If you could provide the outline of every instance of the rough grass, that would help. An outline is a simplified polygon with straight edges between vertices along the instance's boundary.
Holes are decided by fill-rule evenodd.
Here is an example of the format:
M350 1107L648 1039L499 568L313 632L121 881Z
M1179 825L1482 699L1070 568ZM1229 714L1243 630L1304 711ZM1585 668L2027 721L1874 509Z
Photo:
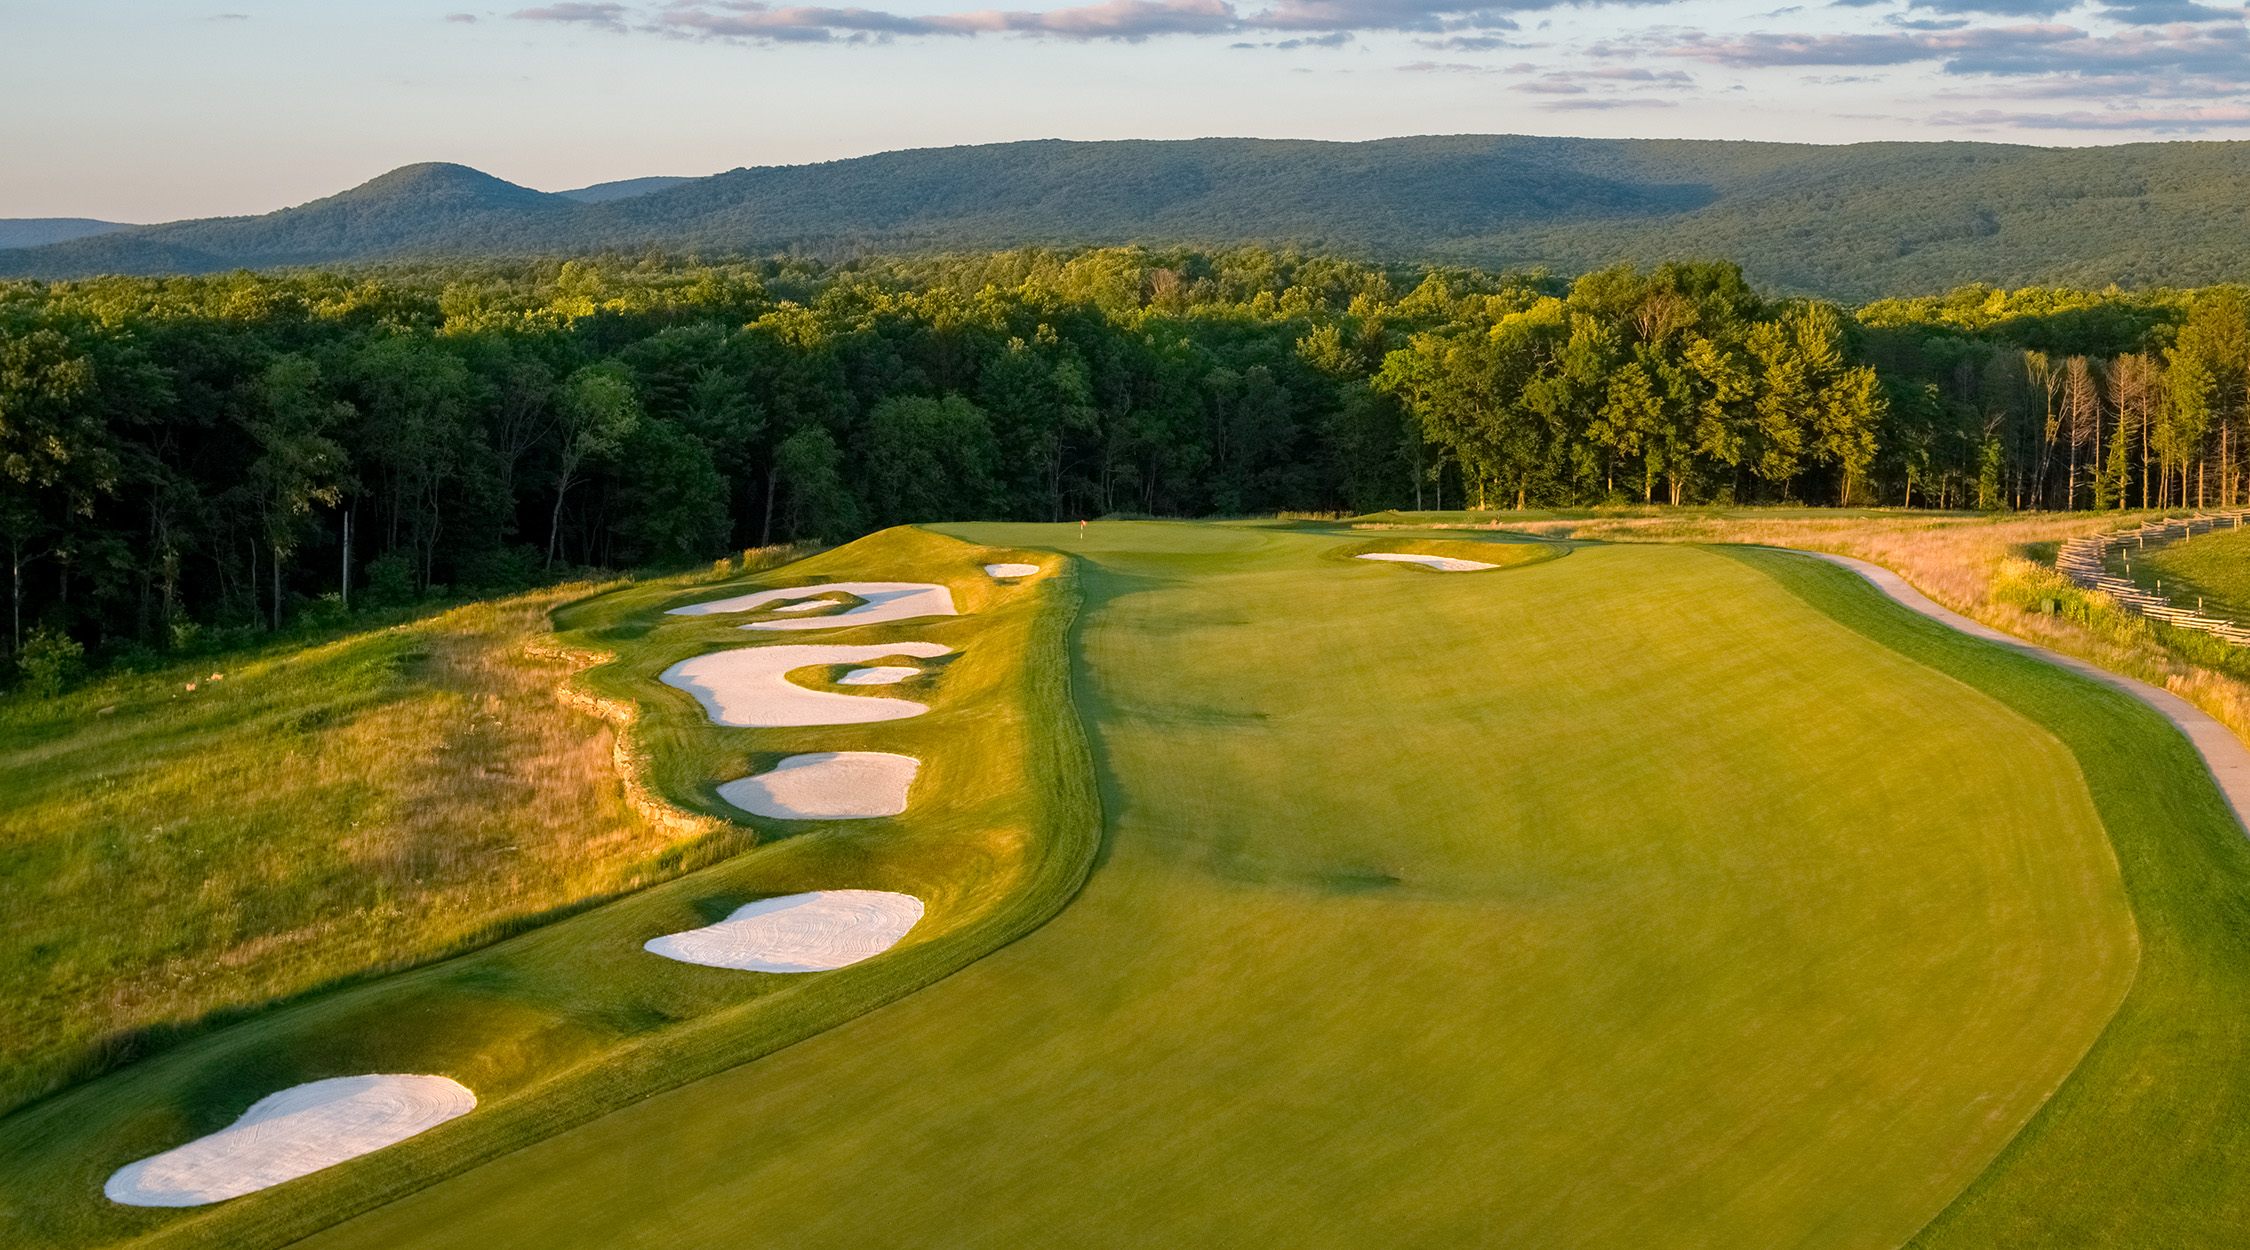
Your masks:
M2132 979L2134 939L2114 861L2077 765L2052 734L1984 694L1837 623L1750 565L1690 549L1597 547L1495 577L1443 577L1324 556L1344 539L1266 528L1096 523L1086 539L1051 527L948 526L966 539L1082 553L1088 609L1078 636L1078 704L1093 732L1109 827L1102 861L1075 904L1038 932L913 997L780 1053L573 1129L321 1234L311 1247L668 1246L1880 1246L1901 1243L1983 1171L2091 1045Z
M1014 557L911 531L892 531L778 572L751 578L648 583L612 592L561 612L553 648L614 656L584 677L590 703L630 711L649 784L708 816L710 832L673 841L658 862L664 871L743 845L752 826L774 838L769 844L457 958L331 992L260 1014L0 1119L0 1244L80 1248L139 1238L149 1246L274 1246L633 1100L784 1047L942 977L1050 916L1079 884L1094 847L1095 811L1082 744L1068 706L1063 634L1077 601L1067 570L1014 589L996 587L978 566ZM859 578L952 581L964 616L920 624L883 624L821 634L840 643L923 637L961 647L961 656L902 690L933 706L930 715L888 725L768 731L715 728L690 697L653 681L666 664L691 653L778 640L739 632L726 617L666 618L661 609L765 585ZM478 1111L374 1155L214 1207L166 1212L114 1206L101 1197L100 1184L113 1168L223 1126L264 1093L302 1081L365 1072L425 1072L453 1076L478 1094ZM910 939L882 958L830 973L796 976L742 973L667 962L640 949L651 936L709 923L758 896L837 887L891 888L921 897L929 911ZM900 818L831 824L729 820L711 790L746 771L759 751L882 748L924 758L916 806ZM583 719L578 732L600 747L603 731ZM524 692L551 705L552 690Z
M603 725L553 699L567 665L526 653L557 603L589 593L581 586L456 609L430 620L314 647L230 655L150 674L118 676L61 699L0 702L0 881L0 1110L136 1056L220 1018L335 981L426 961L552 909L640 884L664 844L622 802Z
M2144 705L2098 683L2062 675L2038 661L1981 645L1878 599L1849 573L1772 553L1744 552L1737 557L1756 565L1836 619L1899 652L1987 693L2052 731L2079 759L2118 857L2140 936L2140 967L2125 1002L2084 1061L1992 1167L1914 1241L1922 1247L2172 1247L2229 1244L2250 1216L2250 1074L2241 1059L2250 1042L2250 845L2189 743Z

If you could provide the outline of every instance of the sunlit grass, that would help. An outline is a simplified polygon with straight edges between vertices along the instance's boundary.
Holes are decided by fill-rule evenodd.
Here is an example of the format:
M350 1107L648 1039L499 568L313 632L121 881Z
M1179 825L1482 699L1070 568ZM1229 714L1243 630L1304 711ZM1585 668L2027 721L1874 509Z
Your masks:
M1096 743L1108 831L1104 859L1072 906L1044 928L924 992L796 1047L558 1135L313 1238L306 1250L612 1245L893 1247L1140 1246L1880 1246L1900 1243L1976 1176L2098 1036L2132 976L2134 939L2114 861L2075 760L2041 724L1838 623L1758 570L1708 552L1592 546L1528 567L1452 576L1334 557L1359 539L1264 527L1096 522L1092 527L946 526L965 539L1068 551L1086 560L1077 699Z
M2055 615L2037 610L2046 598L2084 601L2046 562L2063 540L2128 526L2157 513L1975 514L1911 512L1863 513L1824 511L1682 509L1633 511L1630 515L1526 516L1475 513L1477 525L1538 535L1616 542L1704 542L1768 544L1835 553L1872 561L1898 572L1920 591L1948 608L1998 629L2173 691L2250 740L2250 650L2229 647L2209 635L2160 627L2130 612L2097 610ZM1384 520L1408 528L1423 524L1420 514L1389 514ZM1435 525L1455 525L1455 516L1438 516Z

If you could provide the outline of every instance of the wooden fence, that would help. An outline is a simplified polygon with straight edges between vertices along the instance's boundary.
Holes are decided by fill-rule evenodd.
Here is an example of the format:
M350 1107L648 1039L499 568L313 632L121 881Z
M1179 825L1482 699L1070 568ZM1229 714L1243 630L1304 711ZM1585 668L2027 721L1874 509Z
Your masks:
M2111 551L2131 552L2155 548L2218 529L2242 529L2250 508L2145 522L2136 528L2070 539L2060 546L2056 568L2078 586L2105 594L2121 605L2176 627L2213 634L2234 645L2250 646L2250 630L2238 623L2174 606L2167 597L2146 591L2130 581L2108 575L2106 565Z

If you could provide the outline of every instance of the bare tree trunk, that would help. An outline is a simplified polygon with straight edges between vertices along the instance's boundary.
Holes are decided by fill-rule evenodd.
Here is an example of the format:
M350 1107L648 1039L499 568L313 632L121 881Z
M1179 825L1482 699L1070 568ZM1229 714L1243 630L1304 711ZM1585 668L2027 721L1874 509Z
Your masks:
M2218 470L2220 498L2216 506L2224 508L2231 502L2231 492L2230 467L2228 461L2228 442L2229 424L2223 419L2220 424L2221 437L2218 452L2217 466Z
M2103 462L2103 448L2100 434L2102 426L2102 408L2098 400L2091 406L2091 436L2088 444L2090 469L2089 473L2090 505L2097 509L2101 506Z
M2151 452L2149 440L2150 426L2154 406L2153 402L2144 402L2142 406L2142 465L2141 486L2142 508L2147 509L2150 505L2150 474Z
M572 483L567 475L559 479L556 501L551 513L550 534L546 557L546 566L551 568L555 562L559 535L559 524L567 490Z
M1046 482L1050 497L1050 523L1060 522L1060 469L1062 461L1062 440L1059 434L1049 434L1044 461Z
M422 588L425 592L433 584L435 547L442 533L442 485L434 476L428 486L429 510L430 519L422 560Z
M760 543L761 547L771 545L774 504L778 481L779 467L777 463L769 467L766 483L763 520Z

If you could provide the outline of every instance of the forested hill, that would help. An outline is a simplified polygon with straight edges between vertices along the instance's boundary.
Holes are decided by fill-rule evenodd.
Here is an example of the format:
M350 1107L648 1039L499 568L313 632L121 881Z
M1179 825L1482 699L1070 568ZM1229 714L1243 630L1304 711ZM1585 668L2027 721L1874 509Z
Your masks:
M1382 260L1447 261L1493 268L1545 266L1566 276L1623 260L1732 257L1757 286L1848 301L1942 291L1961 284L2188 287L2250 276L2250 142L2180 142L2074 149L1959 143L1888 143L1835 146L1706 141L1639 141L1501 136L1433 136L1350 143L1240 139L1018 143L906 151L806 166L746 168L598 202L526 189L457 165L412 165L330 198L262 216L167 223L33 248L0 250L0 276L65 277L115 272L147 274L446 256L513 256L659 248L721 256L800 249L823 255L972 251L1026 244L1280 244Z

